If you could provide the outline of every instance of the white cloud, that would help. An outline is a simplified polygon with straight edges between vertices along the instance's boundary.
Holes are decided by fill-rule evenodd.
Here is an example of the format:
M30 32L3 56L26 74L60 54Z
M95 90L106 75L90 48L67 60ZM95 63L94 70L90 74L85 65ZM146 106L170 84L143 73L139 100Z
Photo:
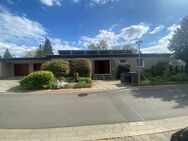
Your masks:
M121 33L121 37L125 39L125 40L129 40L138 39L140 38L150 30L149 26L141 23L142 24L137 25L133 25L128 27L123 28Z
M109 47L115 46L118 45L131 44L135 43L137 39L139 39L145 34L149 31L149 26L144 24L137 24L139 25L134 25L127 27L123 28L120 32L121 33L115 33L111 28L108 30L100 30L100 32L97 36L93 37L84 36L80 38L79 43L78 41L79 45L85 46L83 47L88 47L88 45L92 43L96 44L97 43L101 40L106 40Z
M158 42L157 42L151 46L146 48L142 49L143 53L170 53L170 50L168 48L169 42L171 41L169 41L172 37L176 29L180 27L180 26L175 24L167 28L168 32L169 33L165 36L159 39Z
M40 0L41 3L47 6L55 6L53 5L61 6L61 0Z
M111 2L120 1L118 0L89 0L87 1L90 8L91 7L92 7L96 5L103 5L108 3ZM74 3L78 3L84 0L73 0Z
M23 55L24 52L29 50L31 49L35 49L34 44L39 43L40 43L47 34L44 27L39 23L35 21L30 20L27 18L23 16L21 16L15 15L11 13L5 8L1 6L0 7L0 51L1 55L4 51L6 47L7 48L11 51L14 56L18 56Z
M6 43L0 42L0 54L3 55L5 51L5 49L9 49L11 54L14 56L12 57L16 57L23 56L25 52L33 50L36 50L36 48L37 47L33 46L28 47L24 45L19 46L15 44L11 43Z
M13 4L15 3L11 0L6 0L9 4Z
M89 47L87 46L92 43L96 44L97 43L101 40L106 40L108 45L111 46L112 46L117 43L118 39L118 34L117 36L114 32L106 30L100 30L100 32L97 36L93 38L85 36L81 37L79 41L79 45L81 45L85 47Z
M159 33L163 28L164 30L164 26L162 25L159 26L154 29L154 30L149 33L150 34L154 34Z
M91 3L98 4L105 4L109 2L120 1L118 0L90 0Z
M39 23L35 21L30 20L23 16L20 16L14 15L7 11L0 11L0 35L1 41L14 43L18 41L25 41L29 42L34 41L34 42L39 41L45 36L47 35L47 34L44 27Z
M82 0L73 0L74 3L77 3L81 1Z
M4 7L3 8L0 4L0 54L2 55L7 47L15 57L22 56L23 56L26 51L34 50L42 43L43 45L44 38L48 35L45 28L39 23L35 21L33 21L29 19L24 16L20 16L13 14L10 12ZM52 45L54 49L54 51L56 54L58 49L78 49L72 45L71 43L65 41L61 41L60 39L55 38L50 38L52 42Z
M75 46L74 44L67 41L63 41L60 39L56 38L52 38L50 39L52 44L53 48L55 54L58 54L58 50L79 50L80 48Z

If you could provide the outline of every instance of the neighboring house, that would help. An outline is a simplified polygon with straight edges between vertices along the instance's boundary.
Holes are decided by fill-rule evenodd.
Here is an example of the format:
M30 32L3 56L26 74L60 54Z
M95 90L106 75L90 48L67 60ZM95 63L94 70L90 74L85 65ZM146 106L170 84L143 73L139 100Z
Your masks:
M131 51L127 50L59 50L59 55L50 55L45 58L17 58L1 59L0 62L0 77L8 77L23 76L33 71L39 70L42 63L46 61L57 59L63 59L68 61L72 59L79 58L87 58L91 60L92 66L92 74L94 79L115 79L116 75L117 66L120 64L128 64L131 66L131 70L132 72L136 72L138 68L138 54L132 54ZM170 54L141 54L141 66L142 70L151 68L151 66L156 64L160 61L165 62L169 64L170 60Z

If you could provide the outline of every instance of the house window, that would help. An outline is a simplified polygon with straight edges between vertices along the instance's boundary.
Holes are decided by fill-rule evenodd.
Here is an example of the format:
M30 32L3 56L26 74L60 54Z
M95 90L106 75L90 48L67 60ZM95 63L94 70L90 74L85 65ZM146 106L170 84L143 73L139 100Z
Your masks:
M140 67L144 67L144 60L142 59L140 59ZM139 67L139 60L137 58L137 67Z
M123 60L120 60L120 64L127 64L127 62L124 58Z

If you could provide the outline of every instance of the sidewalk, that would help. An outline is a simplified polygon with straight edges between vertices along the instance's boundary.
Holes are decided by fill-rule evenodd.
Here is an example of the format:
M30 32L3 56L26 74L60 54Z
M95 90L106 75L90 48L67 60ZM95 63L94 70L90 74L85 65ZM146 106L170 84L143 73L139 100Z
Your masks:
M165 132L152 134L142 135L134 136L119 138L108 139L102 140L97 140L100 141L170 141L171 137L171 135L176 131L172 131L168 132Z
M98 140L103 141L107 140L108 141L123 141L121 140L130 141L146 141L144 140L152 141L150 140L157 141L169 141L171 134L172 133L177 130L184 128L188 125L188 116L181 116L183 117L179 117L166 119L147 121L139 122L119 123L115 124L97 125L90 126L70 127L61 128L41 129L0 129L0 141L94 141Z

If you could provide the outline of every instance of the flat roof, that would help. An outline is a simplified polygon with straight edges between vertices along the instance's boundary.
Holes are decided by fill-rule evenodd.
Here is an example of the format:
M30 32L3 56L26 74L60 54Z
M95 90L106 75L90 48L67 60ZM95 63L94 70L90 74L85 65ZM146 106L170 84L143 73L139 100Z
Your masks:
M1 62L18 61L38 61L36 60L42 61L58 58L92 58L106 58L123 57L137 57L138 55L139 54L134 54L129 50L59 50L59 55L49 55L45 57L32 57L12 58L0 59ZM167 57L171 55L168 53L151 53L149 54L141 54L141 57Z
M93 55L95 54L90 55L92 54L88 55L89 54L81 55L77 55L73 54L75 55L50 55L46 57L51 59L56 58L108 58L123 57L136 57L139 55L137 54L99 54ZM170 54L141 54L141 57L166 57L170 56Z
M1 62L16 61L41 61L45 60L43 61L48 60L50 59L46 57L21 57L19 58L9 58L3 59L5 58L0 59Z

